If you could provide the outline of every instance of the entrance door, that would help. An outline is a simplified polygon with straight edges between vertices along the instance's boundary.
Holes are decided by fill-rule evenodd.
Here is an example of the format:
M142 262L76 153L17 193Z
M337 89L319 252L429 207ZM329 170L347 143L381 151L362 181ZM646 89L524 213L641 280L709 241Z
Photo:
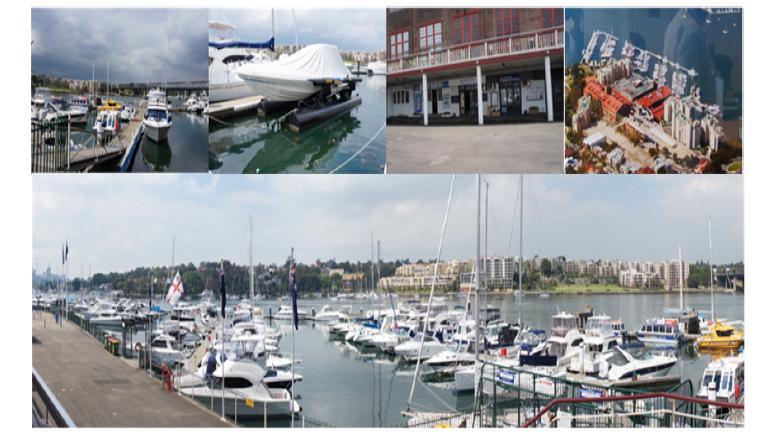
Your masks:
M461 116L469 116L478 114L478 101L477 94L476 85L466 85L459 88L461 106L460 110Z
M433 89L431 93L432 104L432 108L431 113L433 114L437 114L438 112L438 93L441 91L437 89Z
M521 85L519 80L510 80L501 83L501 106L503 109L503 116L518 116L522 114L521 97Z

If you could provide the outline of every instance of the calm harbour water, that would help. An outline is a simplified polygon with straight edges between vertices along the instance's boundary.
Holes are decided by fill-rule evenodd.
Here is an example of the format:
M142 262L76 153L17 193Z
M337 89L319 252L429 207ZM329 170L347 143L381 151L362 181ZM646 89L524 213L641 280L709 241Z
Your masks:
M161 143L156 143L143 135L130 170L132 172L207 172L208 168L207 155L208 120L204 115L179 112L172 112L172 123L167 140ZM94 135L94 123L97 115L97 111L90 111L88 115L87 124L85 132L74 133L74 141L92 146ZM114 96L115 100L136 106L143 100L138 97ZM177 107L183 104L184 98L168 96L173 106ZM111 171L115 169L112 165L97 170L104 171ZM66 100L74 95L61 94Z
M339 173L383 173L386 160L386 133L382 129L386 116L385 76L362 76L362 81L357 84L356 93L362 97L362 104L348 112L337 117L306 128L297 133L270 127L273 118L259 118L253 113L219 123L213 123L210 127L208 140L210 144L209 163L212 171L218 173L327 173L335 169L359 150L375 135L375 139L356 157L340 169Z
M407 408L414 367L400 364L385 357L372 354L362 355L349 345L329 340L328 327L311 321L302 321L295 335L295 355L303 361L296 369L305 379L295 385L295 392L306 416L341 427L372 427L402 425L406 420L400 413ZM679 293L640 295L587 295L553 296L547 299L529 295L524 297L522 308L525 322L533 328L550 329L551 316L559 310L579 312L589 303L597 314L604 314L624 320L628 330L634 330L647 318L661 316L663 307L679 307ZM451 391L449 383L421 383L416 388L412 404L414 410L444 412L470 409L475 401L473 393L456 394ZM698 355L692 347L680 349L680 363L670 372L691 380L696 386L711 357L704 355ZM744 319L744 294L716 294L716 316L731 319ZM516 320L519 307L512 296L490 296L480 302L500 307L506 319ZM710 294L684 294L684 306L700 309L710 309ZM280 343L281 352L291 353L291 322L278 322L285 334ZM299 308L319 310L323 305L338 306L342 303L323 300L299 300ZM264 312L270 307L275 311L281 302L261 302ZM371 307L358 301L352 301L353 310ZM464 299L452 299L450 305L463 303ZM258 426L262 423L253 421L242 424Z

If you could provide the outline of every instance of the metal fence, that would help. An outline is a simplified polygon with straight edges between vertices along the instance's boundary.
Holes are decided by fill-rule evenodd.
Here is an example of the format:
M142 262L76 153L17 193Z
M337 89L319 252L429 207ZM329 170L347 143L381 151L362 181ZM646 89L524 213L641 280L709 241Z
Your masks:
M593 382L582 382L552 375L538 370L527 370L517 367L506 367L496 363L483 363L478 377L476 402L481 409L479 427L561 426L566 427L704 427L725 421L724 426L737 426L742 419L741 407L719 402L718 408L720 414L715 415L715 404L693 397L693 385L689 380L658 391L642 391L638 389L612 387Z
M67 117L63 117L49 122L31 122L31 170L33 173L44 172L66 172L70 169L69 160L69 145L71 137L71 123Z

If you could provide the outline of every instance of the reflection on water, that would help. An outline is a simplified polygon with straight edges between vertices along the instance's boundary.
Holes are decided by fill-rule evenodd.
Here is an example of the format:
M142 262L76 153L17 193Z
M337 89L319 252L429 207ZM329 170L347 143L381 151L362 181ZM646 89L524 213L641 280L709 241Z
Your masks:
M169 139L161 143L157 143L145 136L144 136L140 146L140 153L145 167L152 171L160 172L167 171L170 166L172 151Z
M326 173L336 168L363 147L383 127L385 120L385 78L381 76L365 77L357 85L357 92L362 98L361 105L339 116L305 128L298 133L280 127L275 120L284 113L264 118L249 114L211 125L209 136L209 164L212 171L222 173ZM358 156L339 171L345 173L382 173L386 157L386 136L382 131Z

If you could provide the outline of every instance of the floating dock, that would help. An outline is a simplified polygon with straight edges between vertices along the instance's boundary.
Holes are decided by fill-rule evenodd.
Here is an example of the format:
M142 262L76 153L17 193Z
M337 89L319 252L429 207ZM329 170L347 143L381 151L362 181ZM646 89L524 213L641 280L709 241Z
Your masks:
M56 325L51 314L44 313L33 316L32 327L33 341L32 350L33 366L49 387L78 427L234 427L230 422L221 420L219 416L186 397L164 391L159 380L150 377L142 371L130 365L125 361L108 353L97 340L73 324L65 320L62 325Z
M252 96L239 99L209 104L209 116L213 118L219 119L245 113L256 110L263 99L259 96Z

